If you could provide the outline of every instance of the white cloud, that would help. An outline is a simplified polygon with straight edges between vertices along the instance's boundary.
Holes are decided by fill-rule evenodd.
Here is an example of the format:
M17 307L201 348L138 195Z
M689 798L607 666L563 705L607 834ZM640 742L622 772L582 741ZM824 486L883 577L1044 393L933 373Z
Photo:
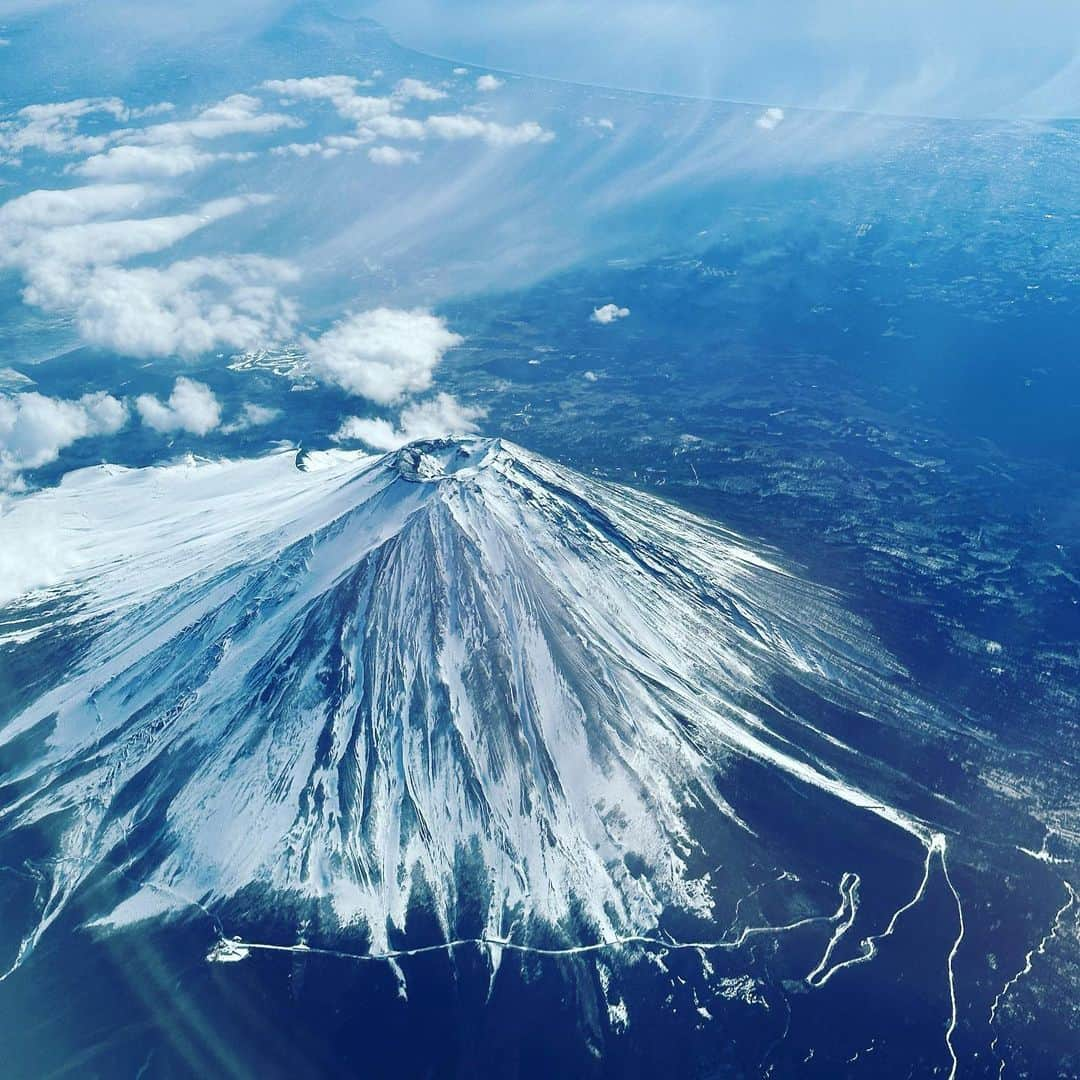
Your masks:
M0 487L15 485L20 471L39 467L56 460L62 450L79 439L91 436L114 434L127 423L127 409L121 400L102 392L87 394L76 400L64 400L30 392L14 395L0 395Z
M396 105L390 98L362 96L356 95L347 102L337 106L338 114L344 119L359 123L389 113Z
M129 114L131 118L137 119L141 119L168 113L175 111L176 107L174 103L167 101L163 101L143 108L130 110Z
M113 265L99 268L86 278L75 308L76 323L85 341L127 355L151 357L177 356L190 357L221 348L241 351L290 336L296 317L295 304L280 294L280 285L297 280L296 271L282 261L249 255L181 260L161 268L125 268Z
M410 78L403 78L396 83L393 94L395 98L406 101L410 100L433 101L444 99L447 95L444 91L421 80Z
M150 146L121 145L111 148L105 153L92 156L74 168L74 173L98 181L115 181L132 177L159 178L172 178L197 171L224 157L234 160L251 155L224 155L207 153L185 144L176 145Z
M192 119L155 124L143 127L116 127L110 131L92 134L81 133L78 126L85 117L105 115L123 125L174 110L172 103L165 102L139 109L131 109L119 98L87 98L27 106L17 112L12 120L0 122L0 162L15 162L28 149L56 155L95 154L93 165L83 174L108 179L118 174L118 162L128 162L132 167L123 171L130 174L175 176L192 169L169 170L164 158L130 155L108 155L103 162L96 159L109 147L118 143L148 146L180 144L199 139L212 139L234 134L268 132L282 127L299 126L299 121L286 115L262 112L262 103L251 95L237 94L204 109Z
M631 313L629 309L613 303L609 303L595 309L591 316L591 320L599 324L605 325L612 323L617 320L625 318Z
M302 126L301 122L284 114L262 112L262 103L258 98L245 94L236 94L202 110L192 119L166 122L131 131L125 134L126 141L143 145L174 144L203 139L215 139L238 134L263 134L284 128Z
M420 152L403 150L392 146L384 145L370 148L367 155L370 161L376 164L387 166L398 166L408 163L417 163L421 158Z
M99 135L91 136L78 134L79 121L88 115L105 114L118 121L125 121L130 113L121 99L115 98L83 98L62 102L29 105L19 110L13 120L0 122L0 161L14 161L26 150L37 150L50 154L92 153L103 149L110 136Z
M423 122L412 118L395 115L386 115L372 118L365 122L361 130L373 136L377 135L389 138L408 138L423 139L427 133Z
M392 404L408 394L424 391L430 386L433 373L446 350L461 343L463 339L448 329L443 319L423 310L402 310L382 307L353 315L339 322L320 337L305 343L313 374L352 393L380 404Z
M97 219L123 213L157 197L155 190L141 184L95 185L67 192L35 191L0 206L0 266L21 267L33 290L40 282L55 281L78 267L120 261L131 257L161 251L203 227L266 201L264 196L236 196L207 202L192 213L146 218Z
M391 98L363 96L356 92L361 83L354 76L330 75L326 76L279 80L270 80L262 84L263 89L277 93L286 104L298 101L326 101L332 104L340 117L358 122L389 112L394 108L394 102Z
M37 189L0 205L0 258L11 264L10 247L32 235L39 230L81 223L96 217L128 213L157 198L159 193L153 188L142 184L101 184L61 190Z
M346 417L337 431L329 437L336 442L360 442L375 449L392 450L408 441L402 437L392 422L382 418L363 418L356 416Z
M344 151L345 150L356 150L366 145L370 142L370 138L353 135L329 135L323 141L326 148L330 150Z
M378 137L393 139L422 139L430 135L447 140L479 139L492 146L509 146L550 141L555 136L533 121L507 125L465 114L435 115L422 120L400 114L401 106L410 101L438 101L448 96L443 90L417 79L407 78L399 80L391 97L364 97L357 94L358 80L350 76L332 75L297 79L271 80L263 84L263 89L277 93L287 102L302 100L324 100L330 102L341 117L356 122L359 126L354 138L372 140ZM292 144L275 148L274 154L335 156L329 140L319 142ZM477 84L480 89L491 90L503 83L489 75L480 77ZM402 158L393 162L399 164L408 158ZM388 156L384 163L391 163Z
M476 89L481 92L492 92L504 85L502 80L491 74L483 74L478 77L476 81Z
M163 402L152 394L139 395L134 404L143 423L162 434L180 431L202 436L219 427L221 419L221 407L214 393L207 385L182 376L177 379L167 402Z
M468 74L468 69L464 67L457 67L453 68L453 75L461 76Z
M365 132L364 137L353 135L331 135L320 141L305 143L296 143L281 145L271 148L271 153L277 156L291 155L303 158L315 155L325 159L331 159L343 153L357 150L369 144L374 136Z
M24 296L27 302L50 309L67 306L82 285L76 278L83 267L120 262L138 256L162 251L210 224L237 213L251 204L247 197L232 197L204 204L197 212L151 218L85 222L50 229L28 238L13 254L21 265L28 284Z
M271 148L271 153L276 156L293 156L303 158L315 155L326 156L327 147L321 142L311 142L307 143L293 143L279 145Z
M385 419L347 418L331 437L335 441L358 441L378 450L392 450L415 440L443 437L448 435L473 433L478 430L476 421L487 415L485 409L460 405L450 394L440 393L433 398L413 404L402 410L397 427Z
M356 77L343 75L330 75L326 76L297 78L278 80L268 80L262 84L262 88L277 94L287 102L299 100L327 100L333 102L347 99L353 95L360 82Z
M479 138L492 146L498 147L520 145L535 142L543 143L551 141L554 137L553 133L544 129L533 120L510 126L483 120L467 114L433 115L427 118L425 125L428 132L443 139L452 140Z
M191 355L223 346L242 350L289 333L296 314L292 303L281 295L280 286L296 279L295 271L280 261L252 256L189 259L161 267L126 268L119 264L134 257L159 252L208 225L265 200L258 196L237 196L206 203L193 213L151 218L114 217L157 197L154 189L138 184L95 185L64 192L36 191L0 206L0 265L18 269L24 277L23 300L46 311L71 314L80 333L86 342L138 356Z
M756 126L763 130L771 131L778 127L783 121L785 117L784 109L777 107L769 107L762 114L758 116L755 122Z
M244 404L240 413L234 420L221 428L222 434L231 434L247 430L253 427L262 426L272 421L281 415L281 409L263 406L249 402Z

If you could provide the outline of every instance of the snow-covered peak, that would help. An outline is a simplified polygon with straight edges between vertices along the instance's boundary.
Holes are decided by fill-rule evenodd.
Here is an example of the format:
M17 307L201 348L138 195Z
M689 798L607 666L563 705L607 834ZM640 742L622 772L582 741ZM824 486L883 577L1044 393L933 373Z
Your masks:
M336 451L303 456L281 453L245 461L195 461L144 470L93 469L23 501L0 522L0 542L41 529L61 537L50 588L19 601L35 611L31 624L9 619L8 640L76 628L88 643L65 675L0 728L0 748L30 747L10 777L18 794L0 815L0 835L50 821L58 847L49 918L105 859L120 860L139 876L119 908L99 913L117 922L258 893L269 903L327 905L341 923L362 922L379 945L421 891L449 934L463 893L484 895L491 932L501 933L509 920L588 923L599 934L652 927L666 907L708 918L714 898L694 820L732 847L753 843L755 824L733 807L724 777L731 762L745 760L921 837L923 827L844 776L848 750L785 703L781 687L798 684L800 698L881 703L890 662L828 596L725 529L649 496L592 480L499 439L462 438L419 442L382 457Z
M458 436L415 441L389 455L387 459L388 466L396 470L403 479L422 482L438 482L449 477L467 477L488 466L499 453L513 453L512 445L505 451L499 439Z

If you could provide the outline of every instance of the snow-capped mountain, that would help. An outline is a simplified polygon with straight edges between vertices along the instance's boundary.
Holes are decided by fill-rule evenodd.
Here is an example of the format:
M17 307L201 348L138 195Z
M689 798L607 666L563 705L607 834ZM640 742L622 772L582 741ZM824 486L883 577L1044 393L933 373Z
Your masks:
M22 500L1 522L7 537L61 536L61 545L41 554L41 586L8 606L3 641L27 646L45 632L78 646L68 671L37 691L0 728L6 772L0 836L38 828L52 845L46 902L27 949L80 886L107 864L132 879L121 903L97 916L111 925L218 903L243 892L328 908L341 924L365 924L373 951L385 947L420 885L448 937L465 877L484 891L488 933L570 920L599 938L650 930L666 908L709 919L716 877L703 862L702 826L727 852L755 848L759 823L735 803L726 780L744 761L763 765L785 791L809 791L932 846L928 830L885 797L889 776L814 722L813 702L853 703L864 716L894 695L895 667L826 591L808 584L731 532L641 493L586 478L503 441L461 438L417 443L389 455L282 452L249 461L193 461L137 471L106 466L71 475L57 488Z

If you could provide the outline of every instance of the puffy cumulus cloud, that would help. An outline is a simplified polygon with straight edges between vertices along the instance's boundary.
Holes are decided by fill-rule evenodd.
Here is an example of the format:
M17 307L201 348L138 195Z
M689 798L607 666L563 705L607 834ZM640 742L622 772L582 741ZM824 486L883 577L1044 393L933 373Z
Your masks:
M317 377L339 386L348 392L384 405L395 403L407 395L428 390L435 369L448 349L462 343L463 339L447 327L443 319L423 310L406 310L382 307L352 315L337 323L317 339L305 341L312 373Z
M21 268L31 280L53 277L62 269L111 262L160 251L204 227L254 205L264 204L268 197L257 195L234 196L207 202L191 213L149 218L128 216L132 211L141 210L161 196L155 188L139 184L96 185L64 191L36 190L0 206L0 266Z
M502 80L491 74L484 74L477 77L475 85L477 90L481 92L491 92L497 90L505 84Z
M294 304L281 294L281 287L297 278L294 270L281 261L251 256L188 259L162 267L125 268L123 261L162 251L198 230L264 200L258 196L237 196L206 203L193 213L154 217L123 217L158 196L154 189L139 184L102 184L64 192L36 191L0 206L0 267L16 268L24 278L23 300L46 311L71 314L84 341L139 356L192 355L223 346L241 349L290 333L295 316Z
M17 487L20 472L42 466L56 460L61 452L77 440L91 436L115 434L125 426L128 416L126 407L122 401L104 392L91 393L74 400L47 397L35 391L13 395L0 395L0 486Z
M137 109L133 109L129 110L129 116L133 119L143 119L160 115L174 112L176 108L174 103L167 101L163 101L152 105Z
M260 99L247 94L237 94L202 109L193 118L139 126L124 126L91 135L79 131L80 122L90 116L105 116L126 125L174 110L168 101L141 109L133 109L117 98L85 98L23 107L12 120L0 122L0 162L18 160L28 149L56 155L90 154L95 162L82 174L107 179L119 174L121 166L127 164L126 174L175 176L191 170L192 157L170 159L164 156L126 154L101 156L109 146L164 146L240 134L258 134L301 125L294 117L263 111Z
M528 121L513 125L505 125L492 121L486 121L467 114L431 115L425 122L425 130L434 136L448 140L481 139L489 145L497 147L514 146L530 143L546 143L554 139L554 134L534 121Z
M289 104L299 101L328 101L332 103L346 102L355 95L360 82L356 77L344 75L328 75L324 76L268 80L261 85L262 89L278 95L284 103Z
M249 255L187 259L159 268L100 267L86 277L73 307L78 329L86 342L128 355L145 357L192 356L222 348L241 351L290 336L296 319L295 304L281 294L280 287L297 279L296 270L278 260Z
M265 81L262 85L262 89L275 93L286 103L294 103L298 101L325 101L330 103L341 117L348 120L358 122L392 111L396 104L391 98L360 95L357 91L361 84L359 80L351 76L339 75L322 76Z
M357 150L366 145L371 141L369 136L365 135L328 135L323 141L325 149L331 152L341 152Z
M325 153L327 149L322 142L315 142L282 144L271 148L271 153L275 156L293 156L301 158L313 156L329 156Z
M393 95L397 99L405 101L411 100L434 101L444 99L447 95L444 91L425 82L414 78L403 78L397 82L394 88Z
M0 122L0 162L17 160L25 151L34 150L53 155L97 152L106 145L110 136L79 134L79 123L84 117L95 114L107 115L120 122L126 121L131 113L119 98L82 98L63 102L29 105L19 110L12 120Z
M244 404L239 414L231 421L221 428L222 434L232 434L268 424L281 415L280 409L248 402Z
M145 218L76 222L42 230L32 230L0 254L0 263L20 267L28 284L23 297L36 306L52 309L65 307L74 300L81 285L80 276L85 267L118 262L138 256L160 252L208 225L237 213L258 201L250 196L235 196L206 203L193 213ZM0 241L8 237L0 219Z
M365 122L360 131L369 137L377 136L401 139L423 139L427 132L423 121L398 115L386 115L373 118Z
M13 262L10 246L25 241L41 230L82 223L94 218L129 213L158 198L159 194L154 188L141 184L101 184L61 190L38 189L0 205L0 255L10 266Z
M168 399L165 403L152 394L139 395L135 402L135 408L144 424L161 433L185 432L199 436L203 436L219 427L221 420L221 407L212 390L203 383L181 376L176 381Z
M183 143L195 140L212 140L234 135L249 134L263 134L286 128L303 126L300 121L284 114L263 111L263 105L259 98L245 94L235 94L198 112L193 118L160 123L125 133L125 142L146 145L157 145Z
M148 146L122 145L111 148L105 153L93 155L71 170L81 176L97 181L115 181L130 178L169 179L199 171L217 160L246 160L254 155L248 154L219 154L207 153L187 144Z
M771 131L778 127L783 121L785 117L784 109L777 107L769 107L761 114L757 118L755 122L756 126L762 130Z
M402 410L397 426L385 419L348 417L331 437L337 442L358 441L378 450L392 450L415 440L474 433L478 430L477 422L487 414L483 408L461 405L448 393L440 393L431 399L414 403Z
M290 332L296 309L280 290L298 276L282 261L248 256L188 259L168 265L128 267L130 261L158 254L197 232L268 199L261 195L219 198L183 212L153 214L147 209L170 194L151 182L185 176L221 159L246 160L254 155L241 152L209 153L198 143L231 135L264 133L299 124L294 118L265 111L260 98L238 93L199 111L193 117L121 129L87 142L74 127L81 117L100 112L127 124L172 108L165 104L141 111L128 109L119 99L87 99L21 110L15 130L6 124L0 132L4 144L91 153L68 170L95 182L65 191L34 191L0 205L0 271L13 270L23 278L22 300L45 311L71 316L84 341L139 356L188 355L223 346L243 349ZM342 152L332 137L327 140L328 153Z
M362 137L357 135L331 135L322 140L308 143L296 143L280 145L272 148L270 152L276 156L295 156L301 158L315 156L326 159L334 158L341 154L354 151L368 145L374 136L366 133Z
M422 155L416 151L410 151L387 145L381 145L369 149L367 155L369 160L375 164L387 166L398 166L408 163L415 163L420 161Z
M619 306L613 303L609 303L595 309L590 317L592 321L602 325L606 325L629 316L630 312L628 308Z
M501 147L548 142L555 136L533 120L510 126L464 113L429 116L423 119L402 114L403 108L411 102L436 102L448 97L444 90L416 78L403 78L396 83L393 92L388 97L366 97L356 93L360 82L351 76L331 75L295 79L271 80L261 85L263 89L279 94L285 102L324 100L332 104L340 116L358 124L353 136L337 136L370 142L380 139L422 139L433 137L449 141L480 140L491 146ZM331 146L329 138L315 142L290 144L275 148L274 154L331 157L344 148ZM416 158L408 154L394 155L379 149L369 157L378 164L400 164ZM482 90L492 90L503 83L489 74L478 78L477 85Z

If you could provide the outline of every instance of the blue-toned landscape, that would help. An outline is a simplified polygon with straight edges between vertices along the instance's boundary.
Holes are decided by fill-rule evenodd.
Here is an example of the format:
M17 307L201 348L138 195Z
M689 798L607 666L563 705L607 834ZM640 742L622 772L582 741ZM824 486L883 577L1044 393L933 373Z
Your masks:
M999 80L957 53L955 81L886 95L887 63L848 101L817 93L808 46L763 101L764 76L739 61L704 88L673 63L667 22L649 47L631 19L612 19L610 57L573 37L560 59L550 13L520 16L537 43L529 64L493 9L249 4L232 13L0 3L0 1029L9 1076L1062 1077L1080 1074L1080 733L1080 368L1075 327L1080 299L1080 129L1055 80L1004 63ZM615 58L635 46L643 63L620 79ZM1008 33L991 10L985 35L1004 51Z

